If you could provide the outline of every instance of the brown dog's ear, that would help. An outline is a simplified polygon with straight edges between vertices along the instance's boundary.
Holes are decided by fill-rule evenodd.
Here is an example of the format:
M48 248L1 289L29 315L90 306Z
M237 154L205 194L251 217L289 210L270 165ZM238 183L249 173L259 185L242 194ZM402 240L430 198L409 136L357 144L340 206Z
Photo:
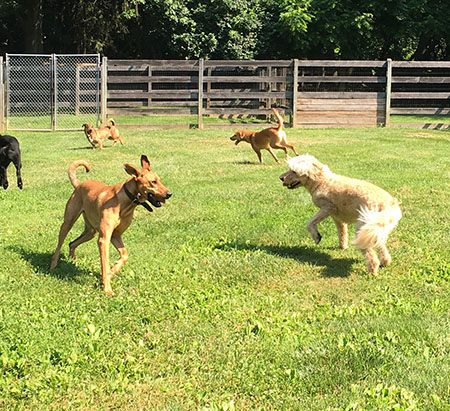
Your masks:
M143 169L150 170L150 162L147 156L145 155L141 155L141 165Z
M140 170L139 170L134 166L130 164L124 164L124 168L127 173L133 176L138 177L140 173Z

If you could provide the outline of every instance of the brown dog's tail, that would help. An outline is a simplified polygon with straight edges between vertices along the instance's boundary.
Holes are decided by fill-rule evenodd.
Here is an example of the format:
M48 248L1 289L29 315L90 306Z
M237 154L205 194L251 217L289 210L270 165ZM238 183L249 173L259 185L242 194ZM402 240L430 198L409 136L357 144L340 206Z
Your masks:
M108 121L109 124L110 122L112 126L115 126L116 124L114 119L110 118Z
M88 173L90 170L90 166L89 164L86 160L80 159L77 160L75 160L70 164L68 172L69 178L69 179L74 188L77 188L80 183L76 176L76 170L79 166L83 166Z
M382 211L374 210L365 207L360 210L359 221L362 225L357 234L357 237L352 244L361 249L365 249L383 246L386 242L389 234L396 226L402 215L398 202L395 199L393 203Z
M283 119L279 113L277 109L273 108L272 107L273 112L276 117L278 121L278 125L277 130L280 131L283 127L284 122Z

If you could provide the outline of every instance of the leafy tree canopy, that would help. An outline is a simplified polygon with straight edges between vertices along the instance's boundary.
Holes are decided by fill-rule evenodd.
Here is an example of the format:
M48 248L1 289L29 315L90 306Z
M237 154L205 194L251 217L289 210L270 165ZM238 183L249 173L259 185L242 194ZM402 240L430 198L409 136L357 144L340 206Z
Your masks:
M447 21L448 3L442 0L100 0L88 0L1 0L0 5L0 53L44 52L69 53L101 53L111 58L134 58L175 59L194 58L229 59L275 58L382 59L389 57L395 59L450 60L450 26Z

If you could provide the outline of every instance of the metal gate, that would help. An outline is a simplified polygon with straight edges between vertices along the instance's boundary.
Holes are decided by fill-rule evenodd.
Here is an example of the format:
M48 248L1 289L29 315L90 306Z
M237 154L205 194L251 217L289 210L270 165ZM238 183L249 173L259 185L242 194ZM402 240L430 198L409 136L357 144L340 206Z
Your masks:
M99 54L85 55L30 55L6 54L6 128L10 130L79 130L84 122L96 125L100 124L100 58Z

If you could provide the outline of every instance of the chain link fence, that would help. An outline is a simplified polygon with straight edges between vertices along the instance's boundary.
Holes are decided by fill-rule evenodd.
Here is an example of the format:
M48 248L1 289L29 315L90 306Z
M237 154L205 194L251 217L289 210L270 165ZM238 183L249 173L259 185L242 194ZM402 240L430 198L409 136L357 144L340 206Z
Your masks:
M8 130L80 130L83 123L99 124L100 120L100 55L28 55L8 54L6 58L6 124Z

